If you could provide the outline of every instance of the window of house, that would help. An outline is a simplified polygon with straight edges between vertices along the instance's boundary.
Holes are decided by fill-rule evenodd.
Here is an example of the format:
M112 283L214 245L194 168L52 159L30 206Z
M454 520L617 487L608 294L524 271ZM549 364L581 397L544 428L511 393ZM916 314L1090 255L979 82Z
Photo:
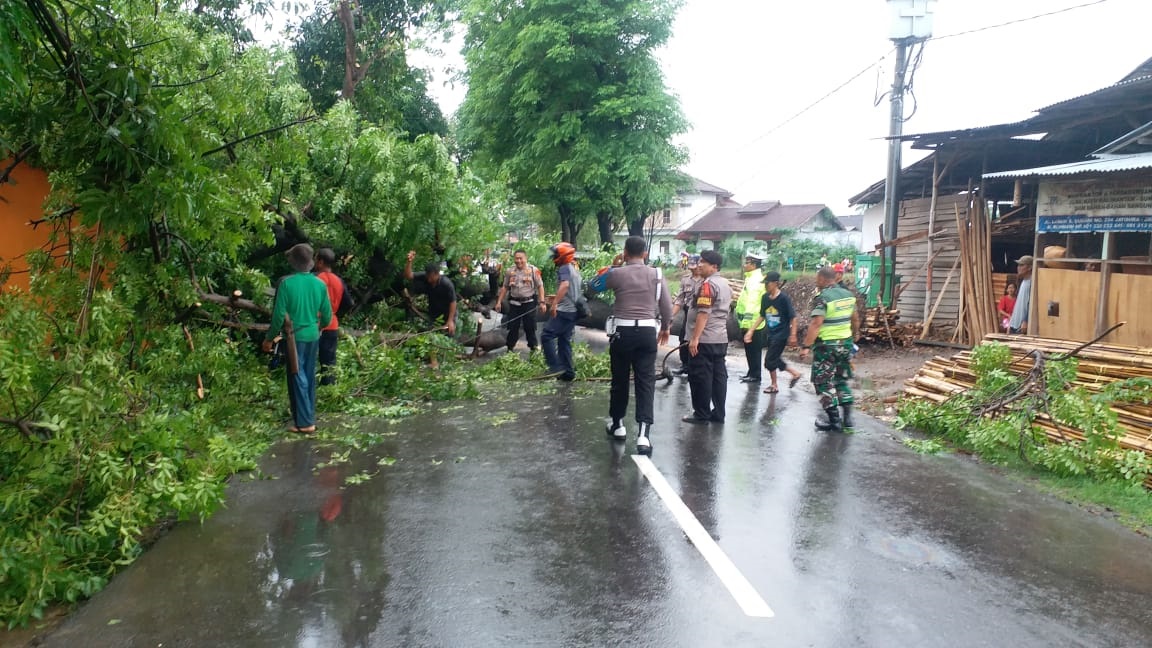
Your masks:
M669 241L659 241L659 251L662 256L665 256L669 254Z
M671 209L664 209L662 216L662 221L665 226L671 224Z

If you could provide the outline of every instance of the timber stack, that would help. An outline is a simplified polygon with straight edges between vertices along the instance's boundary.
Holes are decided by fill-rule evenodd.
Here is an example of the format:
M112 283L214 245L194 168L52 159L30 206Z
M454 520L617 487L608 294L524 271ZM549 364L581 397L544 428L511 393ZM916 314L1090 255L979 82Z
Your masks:
M1079 363L1075 385L1094 393L1099 392L1111 383L1132 378L1152 379L1152 348L1145 348L1111 345L1097 343L1076 352ZM971 367L972 352L965 351L948 358L938 356L930 360L911 378L905 381L904 394L908 397L941 403L974 387L977 379ZM1001 334L991 334L984 337L984 342L998 342L1006 345L1012 352L1013 362L1009 369L1014 376L1026 375L1033 365L1029 354L1036 351L1054 355L1075 351L1080 343L1070 341ZM1139 450L1152 456L1152 405L1139 403L1113 403L1111 409L1116 413L1123 435L1118 441L1123 450ZM1045 414L1038 414L1034 423L1053 441L1084 440L1081 431L1063 425L1058 428ZM1145 482L1152 489L1152 475Z
M900 311L896 309L889 309L882 307L874 307L866 310L861 321L859 341L870 343L904 347L911 346L920 334L921 325L917 323L899 324Z

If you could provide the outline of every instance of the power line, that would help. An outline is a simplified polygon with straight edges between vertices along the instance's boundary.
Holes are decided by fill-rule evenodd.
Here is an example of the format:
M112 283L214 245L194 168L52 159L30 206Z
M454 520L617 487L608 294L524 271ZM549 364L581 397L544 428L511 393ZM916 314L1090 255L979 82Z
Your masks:
M941 36L933 36L928 40L941 40L989 30L1026 22L1092 6L1099 5L1109 0L1095 0L1095 1L1069 7L1023 18L1013 20L1001 23Z
M752 139L735 151L737 153L764 139L800 117L850 84L864 74L880 65L895 49L895 47L883 56L873 62L833 89L799 111L760 135ZM1089 2L1035 15L946 35L932 37L926 40L942 40L1004 27L1031 21L1105 3L1109 0L1096 0ZM758 176L763 171L757 171L734 187L740 187ZM920 51L922 55L923 42Z
M883 56L876 60L830 91L772 128L766 132L747 142L740 150L746 148L770 135L801 116L838 92L867 72L876 67L889 55L895 50L895 47Z

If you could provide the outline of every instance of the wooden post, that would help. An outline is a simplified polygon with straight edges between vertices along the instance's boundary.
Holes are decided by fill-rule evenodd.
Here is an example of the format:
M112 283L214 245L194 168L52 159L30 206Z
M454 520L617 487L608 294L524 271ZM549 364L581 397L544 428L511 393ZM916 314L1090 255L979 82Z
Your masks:
M929 305L932 294L932 281L933 277L932 268L933 250L934 246L933 233L935 229L935 219L939 186L938 164L939 152L933 156L933 165L931 195L928 222L927 255L929 261L925 278L925 292L923 312L923 319L927 320L929 316Z
M1115 238L1111 232L1104 232L1103 237L1100 271L1100 286L1095 325L1095 335L1100 336L1107 329L1108 301L1113 264L1109 262L1115 258Z

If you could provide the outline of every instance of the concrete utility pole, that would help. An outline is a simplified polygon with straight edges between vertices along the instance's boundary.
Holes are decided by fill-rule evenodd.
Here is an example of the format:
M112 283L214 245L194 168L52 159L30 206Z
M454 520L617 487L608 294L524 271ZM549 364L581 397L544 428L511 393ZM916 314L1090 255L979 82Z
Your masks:
M907 67L907 52L910 39L894 40L896 47L895 75L890 95L890 115L887 170L884 199L885 212L884 229L886 241L893 241L898 235L898 221L900 200L899 177L902 166L902 141L898 138L902 135L904 119L903 99ZM885 249L884 254L888 257L886 266L891 272L895 268L896 248L892 246Z
M903 101L906 84L909 46L931 38L932 19L936 0L887 0L891 19L889 38L896 46L896 60L893 85L890 94L890 120L888 161L885 185L885 240L891 241L898 237L898 221L900 200L899 177L901 169L902 143L899 139L903 132L904 114ZM887 272L895 272L896 248L892 246L885 249Z

